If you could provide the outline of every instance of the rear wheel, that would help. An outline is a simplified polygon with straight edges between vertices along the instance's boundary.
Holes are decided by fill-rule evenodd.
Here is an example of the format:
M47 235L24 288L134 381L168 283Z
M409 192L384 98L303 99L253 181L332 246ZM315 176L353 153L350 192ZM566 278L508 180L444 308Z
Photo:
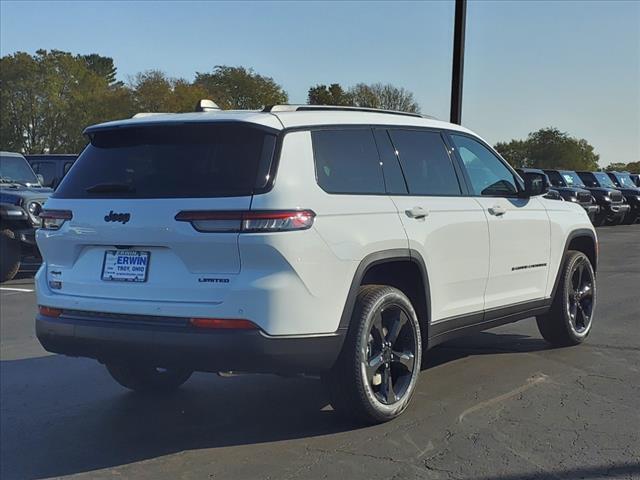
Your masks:
M550 310L547 314L536 317L537 323L542 337L554 346L565 346L576 345L583 342L591 331L593 317L596 304L596 280L593 268L588 258L584 253L576 251L569 251L566 257L557 291Z
M124 387L135 391L144 392L168 392L176 389L188 380L192 374L192 371L183 369L165 369L149 366L145 366L115 363L110 363L106 365L107 369L111 375L118 383Z
M3 282L13 279L19 270L21 262L21 249L19 241L12 230L7 229L0 231L0 281Z
M408 298L399 290L390 286L368 285L360 288L353 314L348 335L337 363L327 378L332 404L337 412L368 424L388 421L400 415L408 405L416 385L420 369L422 350L420 328L416 314Z

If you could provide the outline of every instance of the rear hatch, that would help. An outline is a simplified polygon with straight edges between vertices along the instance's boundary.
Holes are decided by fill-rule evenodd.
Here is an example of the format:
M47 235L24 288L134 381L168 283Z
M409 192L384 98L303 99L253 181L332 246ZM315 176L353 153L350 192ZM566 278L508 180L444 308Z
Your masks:
M213 231L199 231L195 223L175 220L178 213L188 211L246 211L250 209L253 193L267 183L275 149L275 132L248 124L184 123L171 125L158 124L97 130L90 133L91 141L47 204L47 210L71 211L72 217L57 230L41 230L38 240L47 268L47 279L59 294L115 299L202 302L221 301L241 268L237 231L225 231L224 221Z

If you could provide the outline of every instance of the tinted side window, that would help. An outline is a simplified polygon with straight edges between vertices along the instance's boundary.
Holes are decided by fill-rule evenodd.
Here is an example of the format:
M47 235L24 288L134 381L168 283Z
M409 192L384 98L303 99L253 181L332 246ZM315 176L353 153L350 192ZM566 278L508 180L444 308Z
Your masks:
M551 171L545 170L545 172L548 176L552 185L555 186L559 187L563 187L564 186L564 182L560 174L556 171Z
M463 162L471 181L472 187L476 195L489 196L511 196L517 194L518 190L515 178L512 173L497 156L486 147L477 141L469 137L460 135L452 134L451 138Z
M417 195L461 195L461 190L453 165L441 136L439 132L434 132L410 130L394 130L389 132L399 157L406 179L410 194Z
M579 176L585 184L586 186L591 187L598 187L598 184L593 175L589 173L582 172L577 174L579 175Z
M35 172L41 174L44 178L44 186L52 186L56 178L56 165L52 162L33 162L32 166Z
M344 130L321 130L312 132L312 137L317 181L321 188L329 193L374 194L386 193L377 149L371 129L346 129Z
M408 192L406 183L394 147L391 142L387 130L375 129L374 133L382 164L387 194L407 194Z

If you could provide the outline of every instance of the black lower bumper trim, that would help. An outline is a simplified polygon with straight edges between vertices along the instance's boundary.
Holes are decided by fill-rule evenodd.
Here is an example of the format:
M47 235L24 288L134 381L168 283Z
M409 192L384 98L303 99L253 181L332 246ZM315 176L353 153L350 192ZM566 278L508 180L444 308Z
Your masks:
M137 325L133 322L115 322L110 319L101 320L94 318L81 319L76 316L55 318L38 315L36 319L36 334L43 347L50 352L73 356L94 358L104 363L119 361L144 362L160 367L183 367L198 371L231 371L261 373L319 373L329 370L335 362L342 347L344 336L340 334L308 337L270 337L259 331L207 331L185 326L169 325L165 327L145 324Z

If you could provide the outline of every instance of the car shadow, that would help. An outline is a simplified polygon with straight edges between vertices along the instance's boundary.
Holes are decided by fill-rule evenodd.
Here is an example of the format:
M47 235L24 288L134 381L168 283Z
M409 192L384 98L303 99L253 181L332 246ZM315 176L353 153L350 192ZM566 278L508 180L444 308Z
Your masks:
M338 417L328 405L329 400L319 379L300 377L284 378L268 375L251 375L223 378L210 374L196 374L182 389L168 396L159 397L128 392L113 382L101 365L94 361L52 355L43 357L0 362L2 386L0 477L5 480L46 478L108 468L190 450L246 445L329 435L360 428ZM453 341L435 348L429 352L428 368L473 355L537 351L548 347L543 341L525 336L484 332L466 339Z

